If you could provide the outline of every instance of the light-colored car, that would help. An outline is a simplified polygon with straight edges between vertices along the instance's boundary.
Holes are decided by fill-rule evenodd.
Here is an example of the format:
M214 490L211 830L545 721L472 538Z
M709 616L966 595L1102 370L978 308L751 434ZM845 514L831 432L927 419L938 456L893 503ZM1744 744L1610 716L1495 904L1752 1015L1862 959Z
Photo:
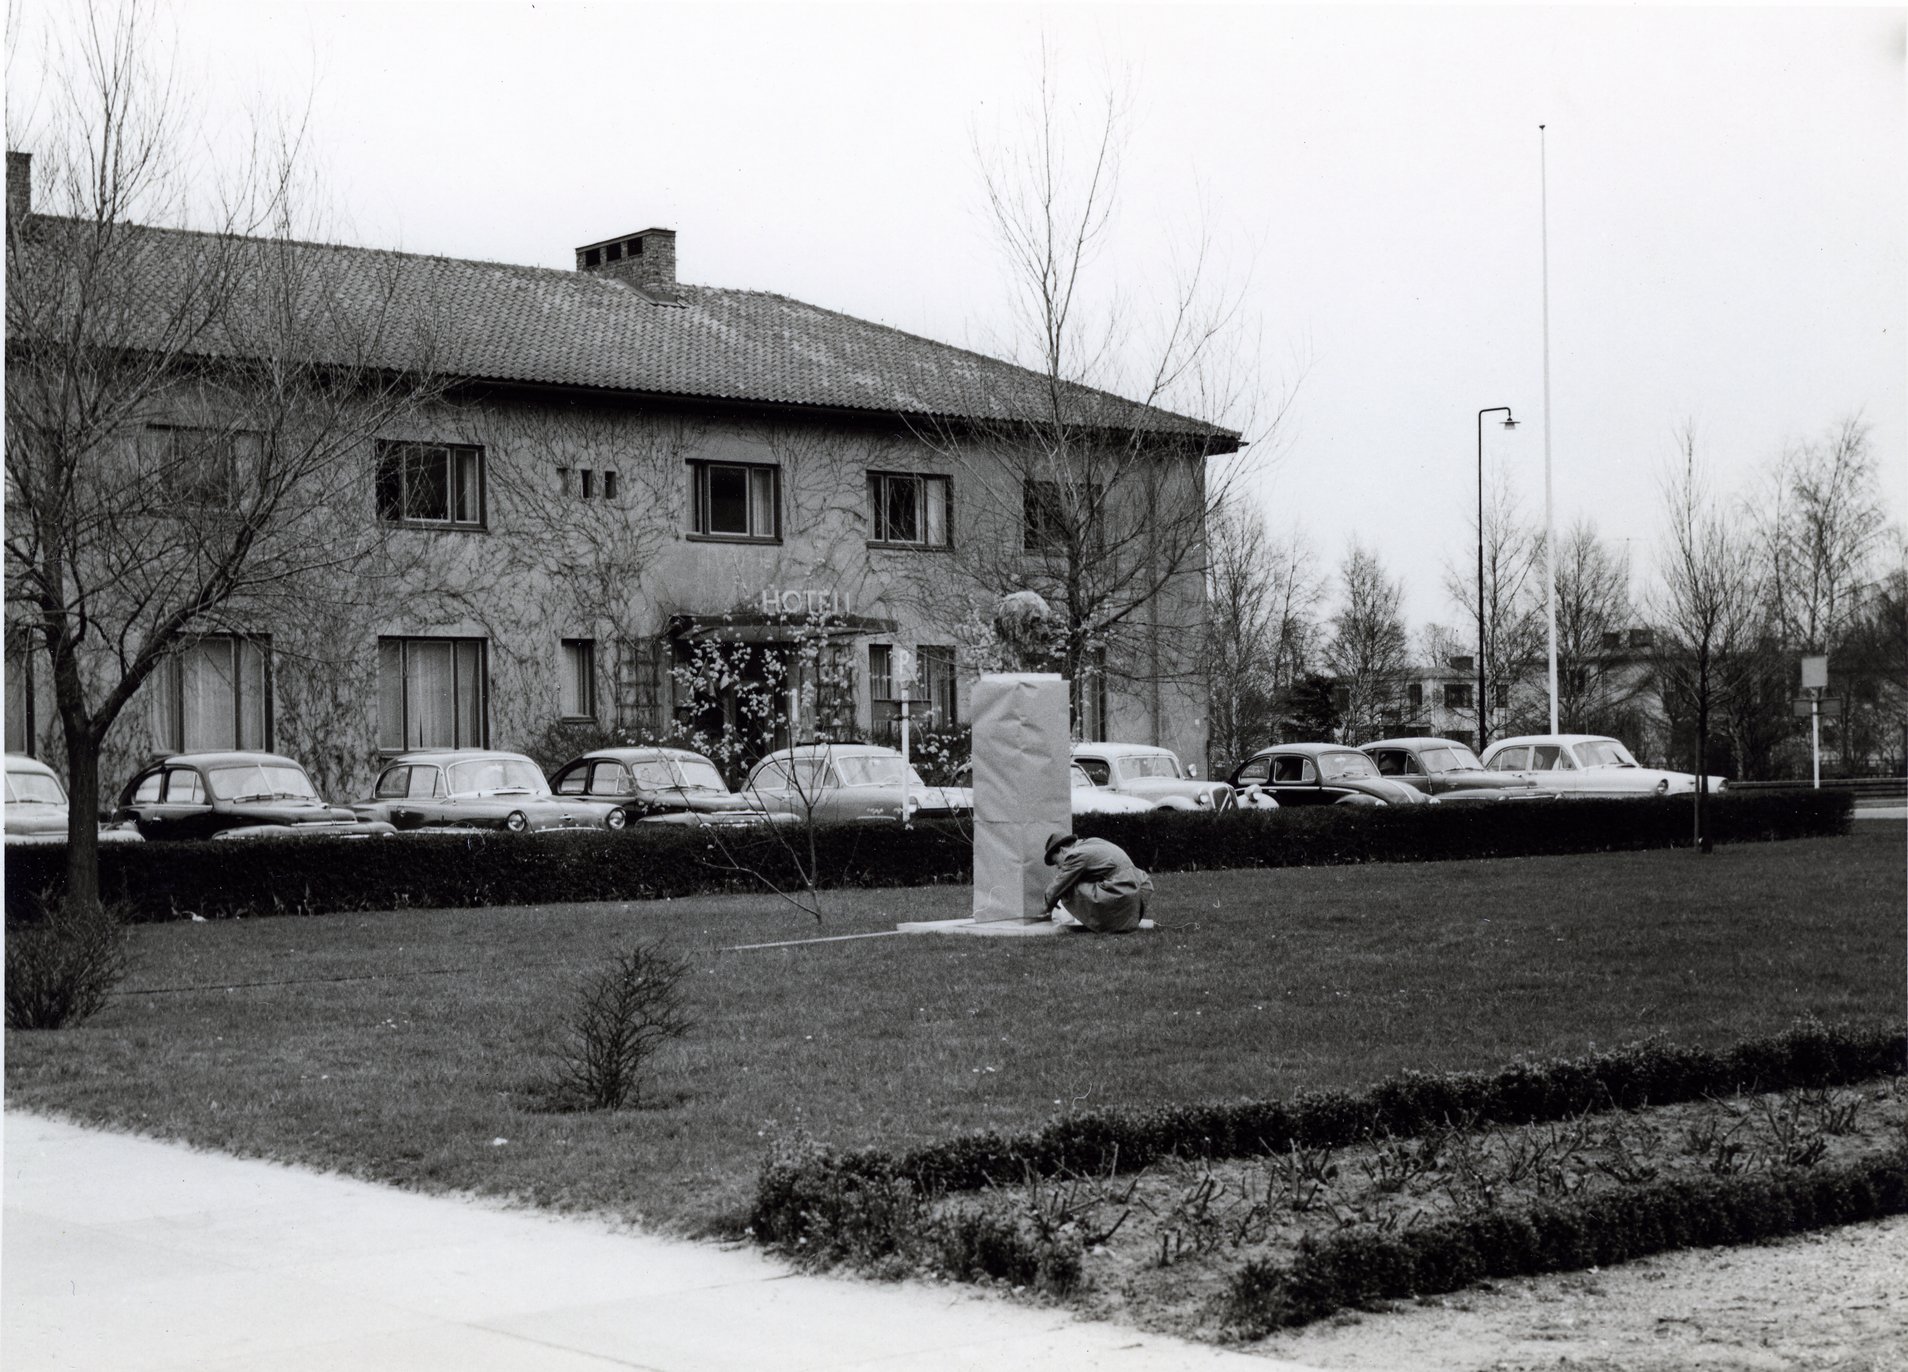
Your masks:
M657 746L599 748L558 767L550 785L557 798L582 797L622 808L622 822L731 825L760 823L772 820L792 820L792 815L767 811L748 797L731 792L713 761L693 751Z
M5 759L4 832L7 839L65 838L68 831L69 813L68 798L57 775L45 764L23 754L7 753Z
M1695 775L1641 766L1621 742L1606 736L1575 734L1513 736L1495 741L1487 749L1482 760L1488 769L1531 780L1538 789L1562 797L1619 797L1690 793L1696 789ZM1727 785L1725 777L1709 776L1707 789L1712 793L1722 792Z
M515 753L466 749L412 752L393 759L382 769L370 798L352 803L352 810L364 819L386 821L400 830L449 827L499 829L516 833L560 829L623 828L629 816L620 804L580 796L554 797L542 772L531 758Z
M1542 795L1534 782L1515 774L1488 770L1466 744L1439 737L1412 737L1376 741L1360 745L1360 750L1373 760L1381 777L1406 784L1447 804L1536 798Z
M942 818L972 813L972 789L928 786L897 750L876 745L845 743L811 743L771 753L753 767L742 789L744 795L771 811L823 822L900 822L904 790L910 818Z
M1096 786L1084 768L1076 762L1070 765L1071 785L1071 810L1073 815L1098 814L1149 813L1160 807L1153 801Z
M1190 775L1175 753L1162 747L1124 743L1084 742L1073 745L1072 758L1096 787L1149 802L1155 808L1223 812L1235 807L1235 790L1223 781L1203 780Z

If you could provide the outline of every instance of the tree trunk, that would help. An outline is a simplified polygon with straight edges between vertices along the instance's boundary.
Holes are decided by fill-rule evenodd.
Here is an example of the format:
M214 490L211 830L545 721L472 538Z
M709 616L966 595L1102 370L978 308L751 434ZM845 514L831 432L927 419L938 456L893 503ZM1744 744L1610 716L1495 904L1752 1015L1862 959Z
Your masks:
M1696 767L1696 782L1694 790L1694 841L1699 852L1707 855L1713 848L1705 826L1707 758L1707 741L1709 710L1707 686L1699 690L1697 708L1695 749Z
M67 782L69 801L69 823L65 897L76 909L96 905L99 897L98 860L99 763L100 747L91 728L71 729L66 730Z

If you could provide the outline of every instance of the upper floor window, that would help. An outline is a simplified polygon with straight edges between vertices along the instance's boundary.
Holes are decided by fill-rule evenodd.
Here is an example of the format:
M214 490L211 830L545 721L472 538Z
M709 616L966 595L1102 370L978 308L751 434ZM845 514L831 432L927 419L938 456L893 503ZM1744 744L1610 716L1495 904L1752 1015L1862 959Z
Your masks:
M232 749L265 750L271 748L270 640L220 635L202 637L168 654L149 678L154 743L159 749L174 752Z
M692 462L694 482L694 531L699 536L774 541L780 538L780 468L773 466Z
M472 445L385 442L378 444L377 498L380 517L390 522L474 529L484 528L484 449Z
M144 468L156 482L162 499L171 506L213 510L236 510L246 482L258 473L264 444L258 433L151 424L139 438Z
M1055 481L1027 479L1024 491L1024 547L1026 551L1064 551L1068 541L1065 497L1061 485Z
M1424 699L1424 691L1422 683L1409 683L1407 687L1407 704L1410 709L1417 710L1422 708Z
M584 499L600 498L606 500L615 500L618 492L618 480L616 471L604 469L575 469L560 465L557 469L561 493L565 496L579 496Z
M1446 683L1443 688L1443 700L1445 708L1468 709L1474 705L1473 687L1469 684Z
M869 474L873 538L875 542L931 547L949 547L950 480L944 476L873 472Z
M34 722L34 681L29 646L23 642L16 644L8 643L5 655L5 751L34 756L36 745Z

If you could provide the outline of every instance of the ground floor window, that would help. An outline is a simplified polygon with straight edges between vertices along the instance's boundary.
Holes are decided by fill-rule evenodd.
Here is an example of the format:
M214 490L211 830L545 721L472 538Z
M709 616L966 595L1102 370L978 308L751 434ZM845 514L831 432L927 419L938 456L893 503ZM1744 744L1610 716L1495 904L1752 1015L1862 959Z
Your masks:
M954 650L952 646L922 645L914 651L915 672L906 684L912 728L946 730L959 724ZM898 747L900 735L900 701L902 682L896 670L896 649L890 644L870 644L868 648L872 741Z
M571 720L592 720L596 718L594 641L589 639L563 639L561 643L560 711L563 718Z
M421 748L487 746L486 640L467 638L379 638L380 748L386 752Z
M199 638L169 654L148 680L154 744L163 751L176 752L236 749L267 750L271 748L270 646L267 639L219 635Z
M1071 685L1071 710L1077 735L1081 741L1106 741L1108 702L1105 651L1102 647L1092 653Z

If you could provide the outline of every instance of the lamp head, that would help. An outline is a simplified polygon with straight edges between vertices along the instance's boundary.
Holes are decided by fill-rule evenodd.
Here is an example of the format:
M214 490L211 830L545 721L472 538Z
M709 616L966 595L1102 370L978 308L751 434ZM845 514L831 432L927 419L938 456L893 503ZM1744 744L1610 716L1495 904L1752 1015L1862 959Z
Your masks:
M1502 422L1502 426L1507 429L1513 429L1518 426L1518 422L1508 412L1505 418Z

